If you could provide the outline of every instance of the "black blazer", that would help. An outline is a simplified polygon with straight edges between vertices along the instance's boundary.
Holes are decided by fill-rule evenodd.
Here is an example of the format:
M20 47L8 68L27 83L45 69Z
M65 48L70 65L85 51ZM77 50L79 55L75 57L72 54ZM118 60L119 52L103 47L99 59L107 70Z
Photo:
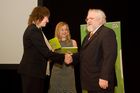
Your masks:
M61 62L59 63L64 62L64 55L62 54L52 53L54 52L50 51L45 42L44 39L43 35L40 29L37 28L36 25L32 24L33 25L29 25L25 31L23 37L23 42L24 50L22 59L19 65L18 73L19 72L21 74L29 75L31 76L44 78L46 75L46 68L48 59L51 59L52 61Z
M109 88L115 87L114 86L114 81L116 78L114 74L115 74L115 65L117 54L117 43L115 34L113 30L104 26L101 26L95 33L91 38L92 39L88 40L89 34L86 36L81 47L80 54L80 71L82 88L89 90L99 89L99 83L98 85L99 78L104 79L109 81Z

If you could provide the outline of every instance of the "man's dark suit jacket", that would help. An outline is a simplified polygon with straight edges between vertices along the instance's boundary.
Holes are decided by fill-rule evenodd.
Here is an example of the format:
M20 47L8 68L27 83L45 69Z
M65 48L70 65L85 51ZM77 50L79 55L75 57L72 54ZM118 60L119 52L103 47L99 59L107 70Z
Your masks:
M99 78L104 79L109 81L109 89L114 87L114 81L116 80L115 73L115 65L117 54L117 43L115 34L113 30L104 26L101 26L94 34L89 41L88 38L89 34L86 36L81 47L80 54L80 69L81 81L82 87L83 89L92 90L100 89L99 86L99 82L98 84Z
M50 51L45 42L44 39L43 35L40 29L37 28L36 25L32 24L33 25L29 25L24 33L23 40L24 51L22 59L20 63L18 71L20 74L33 76L36 77L44 78L46 75L46 68L48 59L51 59L52 61L61 62L59 63L64 62L64 55L60 54L57 54Z

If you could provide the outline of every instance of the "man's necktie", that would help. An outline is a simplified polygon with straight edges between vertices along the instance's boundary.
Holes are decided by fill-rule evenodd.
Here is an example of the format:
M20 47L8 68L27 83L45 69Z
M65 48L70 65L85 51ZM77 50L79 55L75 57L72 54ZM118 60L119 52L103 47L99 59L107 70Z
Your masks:
M90 40L93 35L93 32L90 32L88 40Z

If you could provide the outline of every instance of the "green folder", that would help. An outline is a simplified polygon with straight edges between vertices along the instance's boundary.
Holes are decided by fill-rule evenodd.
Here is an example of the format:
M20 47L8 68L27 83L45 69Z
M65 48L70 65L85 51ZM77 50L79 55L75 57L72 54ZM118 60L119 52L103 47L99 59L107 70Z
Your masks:
M61 45L58 39L58 38L55 37L51 39L50 38L49 42L51 46L55 51L55 52L63 54L66 53L74 53L78 52L78 48L76 47L61 47Z
M78 47L62 47L59 49L55 50L55 52L63 54L66 53L74 53L78 52Z
M59 38L53 37L55 38L50 39L49 42L51 46L54 50L62 48L61 47L61 45L58 39Z

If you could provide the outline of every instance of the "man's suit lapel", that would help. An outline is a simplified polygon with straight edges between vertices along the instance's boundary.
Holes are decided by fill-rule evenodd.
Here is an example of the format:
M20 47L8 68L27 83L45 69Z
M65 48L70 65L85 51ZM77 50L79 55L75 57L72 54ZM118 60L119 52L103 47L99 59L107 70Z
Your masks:
M89 34L86 36L82 46L83 48L89 45L91 43L89 42L94 42L95 38L96 39L100 32L103 26L101 26L94 34L88 41Z
M88 33L84 40L82 44L82 47L85 47L88 43L88 41L89 33Z
M89 45L91 41L92 43L95 39L97 35L95 33L89 40L87 36L87 38L84 44L83 43L83 47L85 47Z

